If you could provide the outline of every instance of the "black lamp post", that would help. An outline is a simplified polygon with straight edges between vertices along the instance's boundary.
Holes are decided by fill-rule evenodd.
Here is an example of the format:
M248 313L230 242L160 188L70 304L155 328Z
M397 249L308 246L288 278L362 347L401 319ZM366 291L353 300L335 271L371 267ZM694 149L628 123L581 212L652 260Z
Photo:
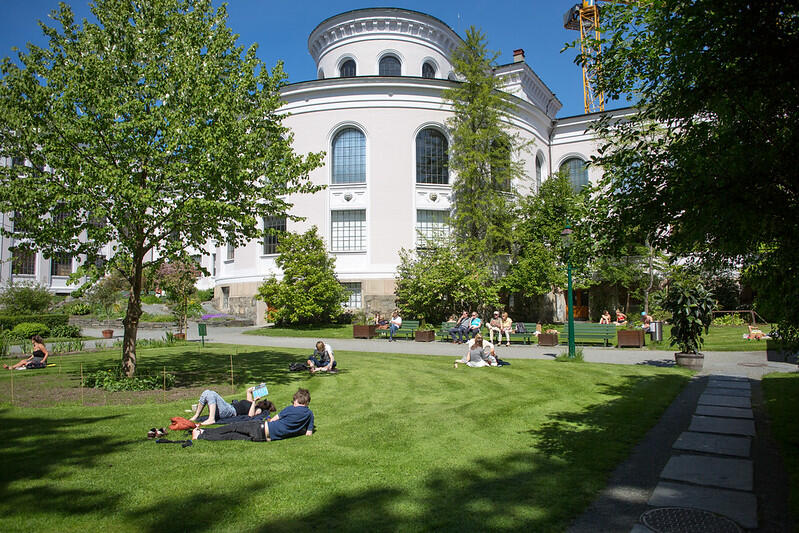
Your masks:
M570 250L572 242L572 235L573 231L568 223L561 233L562 244L566 252L567 265L568 285L567 305L568 307L568 336L569 358L575 358L574 324L573 301L572 274L570 255Z

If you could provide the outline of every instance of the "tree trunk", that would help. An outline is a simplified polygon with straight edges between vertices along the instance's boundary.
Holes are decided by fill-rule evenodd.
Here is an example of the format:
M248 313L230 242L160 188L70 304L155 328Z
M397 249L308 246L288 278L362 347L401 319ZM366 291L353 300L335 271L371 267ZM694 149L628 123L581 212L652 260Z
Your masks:
M123 352L122 358L123 370L127 377L133 377L136 369L136 346L137 332L140 318L142 313L141 304L141 293L143 281L143 255L138 254L134 259L134 263L129 296L128 306L126 315L123 321L124 329Z

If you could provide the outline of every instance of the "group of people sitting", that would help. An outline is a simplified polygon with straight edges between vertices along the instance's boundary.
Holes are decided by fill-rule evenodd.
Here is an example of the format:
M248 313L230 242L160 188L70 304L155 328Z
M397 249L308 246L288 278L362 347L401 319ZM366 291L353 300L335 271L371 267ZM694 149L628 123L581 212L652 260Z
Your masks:
M457 345L468 341L471 345L470 337L474 340L480 335L483 322L475 310L470 315L465 309L459 318L452 314L449 321L453 326L448 331L453 340ZM489 336L489 340L493 347L494 335L497 335L498 344L502 345L502 336L505 335L506 339L506 346L510 346L510 334L512 331L513 322L509 317L507 312L503 312L501 318L499 311L494 311L491 319L488 324Z
M396 340L394 337L395 333L402 327L402 319L399 313L399 310L395 309L392 313L390 320L386 320L381 317L380 313L375 314L374 322L377 326L377 329L385 330L389 330L389 342L395 342Z
M608 310L604 310L599 322L601 324L608 324L623 325L627 323L627 317L621 310L617 308L615 312L615 320L611 322L611 316Z
M499 366L499 361L496 355L493 342L483 340L482 334L478 333L475 337L467 342L467 352L462 358L455 361L454 366L457 369L459 363L463 363L471 367Z

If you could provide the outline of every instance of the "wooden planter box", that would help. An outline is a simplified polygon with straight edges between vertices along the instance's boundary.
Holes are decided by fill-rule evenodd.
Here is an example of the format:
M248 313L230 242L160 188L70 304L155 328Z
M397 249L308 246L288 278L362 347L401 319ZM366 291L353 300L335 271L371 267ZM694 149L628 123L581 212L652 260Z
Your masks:
M703 354L679 353L675 353L675 359L677 366L688 368L694 370L700 370L703 368L704 356Z
M180 340L185 340L186 336L186 333L175 333L174 336L175 339Z
M102 332L103 338L109 339L113 337L113 334L114 330L112 329L103 329Z
M636 330L619 330L617 333L617 347L636 347L640 348L644 346L645 343L644 338L644 332L641 328Z
M357 325L353 324L353 338L372 338L376 336L376 331L377 325L374 324L370 325Z
M538 335L538 342L539 346L558 346L558 333L542 333Z
M427 330L423 331L417 330L415 332L415 342L433 342L435 339L435 330Z

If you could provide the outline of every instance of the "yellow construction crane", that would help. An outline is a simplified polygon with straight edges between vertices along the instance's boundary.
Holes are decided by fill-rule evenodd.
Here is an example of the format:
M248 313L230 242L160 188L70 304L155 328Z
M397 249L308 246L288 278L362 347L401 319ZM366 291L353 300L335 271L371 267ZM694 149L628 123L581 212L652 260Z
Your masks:
M564 14L564 28L572 30L580 30L581 53L587 59L582 69L585 113L604 111L604 94L596 90L595 83L596 67L599 61L601 50L597 47L589 46L588 42L593 32L593 37L597 42L600 38L598 1L614 1L612 0L583 0L580 4L576 4ZM615 0L621 3L630 3L622 0Z

